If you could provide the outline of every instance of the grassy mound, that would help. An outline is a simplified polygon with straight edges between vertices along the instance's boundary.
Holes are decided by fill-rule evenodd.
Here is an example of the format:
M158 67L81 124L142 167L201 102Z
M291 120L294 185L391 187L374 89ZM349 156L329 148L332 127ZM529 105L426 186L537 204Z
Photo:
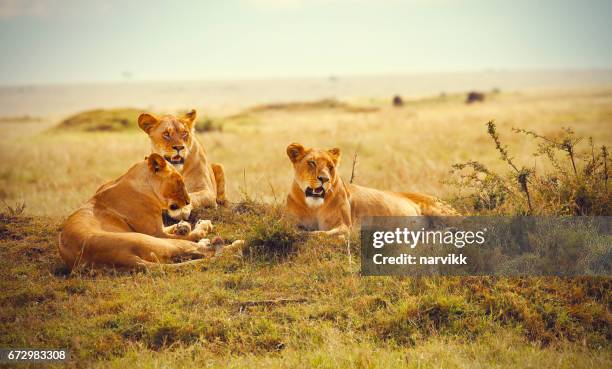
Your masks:
M129 108L123 109L99 109L82 112L69 117L62 121L56 128L59 130L67 130L93 132L102 131L121 131L134 130L138 129L137 118L142 111L137 109Z
M333 99L324 99L308 102L299 102L277 103L258 105L248 110L254 112L281 111L296 111L319 110L334 109L353 113L366 112L374 112L380 110L376 107L368 107L356 106Z

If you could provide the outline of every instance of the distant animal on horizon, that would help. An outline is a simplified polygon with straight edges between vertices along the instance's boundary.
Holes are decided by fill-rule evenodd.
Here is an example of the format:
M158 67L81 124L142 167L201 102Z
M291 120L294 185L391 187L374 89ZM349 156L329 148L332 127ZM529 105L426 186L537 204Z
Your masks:
M188 258L195 259L214 254L214 250L209 247L209 240L204 238L212 228L211 221L199 221L192 231L188 222L186 229L178 230L183 224L164 227L162 221L162 210L167 209L172 214L180 214L182 208L189 205L190 199L181 176L175 168L167 163L163 157L157 154L151 154L148 158L134 165L122 176L103 185L97 190L93 197L67 218L62 227L59 237L59 253L66 265L72 270L80 266L103 267L112 267L122 269L131 269L169 263L176 258ZM177 266L193 263L188 261L172 265Z
M163 156L182 176L192 203L184 209L182 213L171 216L174 220L188 219L192 209L204 207L215 207L226 204L225 189L225 177L223 165L209 162L204 147L195 136L196 110L191 110L183 116L164 115L159 118L149 113L142 113L138 119L138 125L150 137L152 152Z
M392 102L393 106L398 107L402 107L404 104L404 102L401 96L397 95L396 94L393 98Z
M289 216L295 219L299 226L311 231L317 231L332 235L348 233L351 227L365 216L450 216L459 215L451 206L434 197L418 193L385 191L352 184L345 183L338 174L338 168L340 157L340 149L336 148L327 150L305 147L298 143L292 143L287 147L286 152L294 167L294 177L286 203L286 210Z
M466 103L469 104L476 102L484 102L485 98L485 94L480 92L474 91L470 91L472 92L469 92L466 99Z

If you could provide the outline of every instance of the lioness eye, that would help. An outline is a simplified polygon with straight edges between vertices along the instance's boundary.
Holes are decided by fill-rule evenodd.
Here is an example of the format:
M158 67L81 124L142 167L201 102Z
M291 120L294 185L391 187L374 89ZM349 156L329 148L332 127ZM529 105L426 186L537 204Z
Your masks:
M316 166L316 163L313 161L308 161L308 165L313 168L317 167Z
M186 132L185 130L182 134L182 135L183 138L187 138L188 134L187 130Z
M168 132L164 132L163 134L163 138L166 139L170 139L170 134Z

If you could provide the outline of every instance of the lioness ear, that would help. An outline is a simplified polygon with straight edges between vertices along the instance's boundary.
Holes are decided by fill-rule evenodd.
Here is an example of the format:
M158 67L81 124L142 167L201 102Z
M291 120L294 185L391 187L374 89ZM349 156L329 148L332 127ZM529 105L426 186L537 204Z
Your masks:
M152 128L154 128L159 122L159 121L156 117L152 115L147 113L142 113L138 118L138 124L141 129L148 134Z
M197 117L197 114L195 109L192 109L184 115L183 119L187 124L189 129L191 130L193 127Z
M305 148L300 144L296 143L292 143L287 147L286 151L289 158L293 163L297 162L303 156L305 152Z
M339 161L341 154L340 149L338 148L333 148L329 150L328 151L328 152L334 162L335 165L337 165Z
M148 158L148 166L150 171L154 173L159 173L159 172L164 170L165 169L167 164L165 159L161 156L159 154L153 153Z

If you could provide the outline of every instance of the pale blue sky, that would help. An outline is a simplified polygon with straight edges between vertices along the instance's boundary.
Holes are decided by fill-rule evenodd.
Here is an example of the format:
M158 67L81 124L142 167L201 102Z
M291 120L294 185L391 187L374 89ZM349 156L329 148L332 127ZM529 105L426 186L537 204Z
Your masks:
M577 69L612 67L612 1L530 0L269 0L167 1L145 0L129 1L33 0L0 0L0 43L2 50L0 65L0 85L63 83L122 80L124 71L130 72L133 80L176 80L372 74L469 71L492 69Z

